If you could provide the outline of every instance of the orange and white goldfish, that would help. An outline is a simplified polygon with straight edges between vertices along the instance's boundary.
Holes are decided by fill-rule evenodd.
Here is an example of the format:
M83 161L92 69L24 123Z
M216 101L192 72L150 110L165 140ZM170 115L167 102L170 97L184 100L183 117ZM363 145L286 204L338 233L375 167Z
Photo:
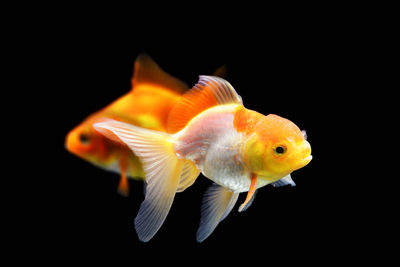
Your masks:
M200 173L215 183L205 193L202 206L200 226L197 232L197 241L202 242L213 232L216 227L232 210L241 192L247 192L247 196L239 211L243 211L249 207L253 201L257 189L269 184L277 186L289 184L294 185L290 175L294 171L307 165L311 160L311 146L306 140L305 132L300 130L293 122L279 116L271 114L266 116L245 108L241 98L226 80L211 76L200 76L200 80L193 89L186 93L171 111L168 121L168 133L146 129L125 123L107 119L94 124L94 128L109 138L122 141L133 150L142 162L147 184L146 196L135 219L135 226L139 239L145 242L149 241L162 225L170 209L176 192L182 191L193 183Z
M129 188L128 177L140 179L144 179L145 177L141 163L135 154L124 144L112 141L95 131L92 125L98 118L111 118L115 120L122 121L145 128L161 131L167 131L167 126L168 114L172 108L180 98L182 93L190 88L185 83L171 76L163 71L150 57L145 54L141 54L135 61L134 72L131 91L116 100L101 110L91 115L67 134L65 142L65 146L68 151L104 169L120 173L121 179L117 190L123 195L128 195Z

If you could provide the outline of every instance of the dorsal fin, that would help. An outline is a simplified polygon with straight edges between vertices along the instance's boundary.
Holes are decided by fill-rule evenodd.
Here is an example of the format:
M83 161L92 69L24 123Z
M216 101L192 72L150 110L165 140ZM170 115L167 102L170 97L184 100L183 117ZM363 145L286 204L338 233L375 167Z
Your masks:
M212 76L200 76L198 83L188 92L182 96L182 97L170 112L168 120L168 133L174 133L184 128L189 121L198 114L207 109L214 106L233 103L242 104L242 100L233 87L224 79Z
M181 93L185 92L189 89L188 85L182 81L170 75L161 69L154 61L154 60L144 53L143 53L138 56L135 62L134 67L134 74L132 78L132 91L138 84L151 84L160 86L169 90L174 91Z
M214 71L213 76L215 76L226 79L226 78L228 75L228 69L226 64L223 65L219 67Z

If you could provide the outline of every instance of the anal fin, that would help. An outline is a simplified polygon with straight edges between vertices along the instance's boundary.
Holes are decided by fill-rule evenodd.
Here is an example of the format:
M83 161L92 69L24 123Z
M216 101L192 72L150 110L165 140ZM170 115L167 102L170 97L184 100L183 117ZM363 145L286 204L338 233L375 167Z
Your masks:
M186 160L182 169L182 171L180 177L179 186L178 184L177 192L181 192L183 191L194 183L198 176L199 176L200 172L194 163L188 160Z

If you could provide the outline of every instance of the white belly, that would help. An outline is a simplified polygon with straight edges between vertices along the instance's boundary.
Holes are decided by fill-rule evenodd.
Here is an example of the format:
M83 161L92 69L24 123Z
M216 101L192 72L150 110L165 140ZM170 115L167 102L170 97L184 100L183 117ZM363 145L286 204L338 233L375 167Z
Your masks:
M202 172L206 177L218 184L227 188L236 193L245 192L249 191L251 180L251 173L246 168L242 160L240 152L240 143L238 144L235 140L241 140L241 137L237 133L233 132L234 133L227 133L218 140L215 144L211 145L206 153ZM264 186L270 183L269 181L258 179L257 182L257 188Z
M233 129L231 129L226 131L216 140L209 147L205 155L202 168L202 173L208 178L234 192L239 192L248 191L250 184L250 174L246 169L242 161L240 153L241 136Z

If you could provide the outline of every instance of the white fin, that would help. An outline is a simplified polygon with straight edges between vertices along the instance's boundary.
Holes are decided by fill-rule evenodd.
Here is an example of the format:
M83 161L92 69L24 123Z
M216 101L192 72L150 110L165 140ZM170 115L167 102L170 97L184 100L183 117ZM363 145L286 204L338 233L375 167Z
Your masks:
M172 136L167 134L137 127L129 124L111 120L107 120L102 122L94 124L94 128L107 136L114 134L122 141L128 145L140 159L146 175L146 192L145 199L142 203L135 221L135 227L140 240L146 242L152 238L162 225L171 207L178 185L184 163L184 159L178 159L173 148L172 140Z
M256 195L258 191L256 190L252 196L249 202L244 205L243 208L239 209L239 212L243 212L247 210L252 204L254 201Z
M304 139L307 140L307 134L305 130L302 130L301 132L303 136Z
M204 241L214 230L220 221L226 218L234 206L238 198L239 193L234 193L230 191L226 188L216 184L213 184L205 193L202 205L200 226L197 232L197 241L200 242Z
M275 187L279 187L288 185L295 186L296 186L289 173L289 175L288 175L273 183L270 183Z
M177 190L177 192L181 192L183 191L194 183L197 177L199 176L200 172L194 163L190 161L185 161L181 174L179 184Z

